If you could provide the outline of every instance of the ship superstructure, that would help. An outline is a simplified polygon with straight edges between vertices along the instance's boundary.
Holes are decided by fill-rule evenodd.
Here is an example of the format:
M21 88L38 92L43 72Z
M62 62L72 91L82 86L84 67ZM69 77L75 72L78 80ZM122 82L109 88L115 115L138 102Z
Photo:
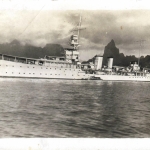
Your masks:
M70 44L72 48L68 48L64 49L64 57L50 56L45 56L44 58L40 59L29 58L23 57L14 56L2 54L0 54L0 77L8 77L35 78L41 78L54 79L52 78L59 79L90 79L93 75L89 73L88 73L81 68L81 64L79 61L79 53L78 49L79 45L79 32L82 28L81 27L81 18L80 16L80 21L78 26L76 30L77 34L71 36L71 42Z
M149 83L150 79L150 73L148 68L143 68L141 71L141 68L140 68L138 63L136 61L129 63L131 64L127 67L115 66L113 66L113 59L112 57L108 58L108 62L107 67L102 68L102 67L98 69L95 75L95 78L102 80L109 81L148 81Z

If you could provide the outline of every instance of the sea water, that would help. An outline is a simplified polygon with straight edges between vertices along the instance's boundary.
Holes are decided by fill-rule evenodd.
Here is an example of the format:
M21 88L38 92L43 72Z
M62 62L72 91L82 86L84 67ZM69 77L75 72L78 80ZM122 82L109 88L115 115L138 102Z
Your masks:
M150 82L111 82L96 80L70 80L26 79L13 79L1 78L0 81L0 138L11 137L44 137L48 138L55 137L83 137L112 138L137 137L135 138L144 137L150 137Z

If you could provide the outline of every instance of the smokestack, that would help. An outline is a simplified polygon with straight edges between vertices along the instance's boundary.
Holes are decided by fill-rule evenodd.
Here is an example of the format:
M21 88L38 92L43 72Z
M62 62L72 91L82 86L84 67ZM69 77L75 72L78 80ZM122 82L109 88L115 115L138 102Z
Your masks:
M112 69L113 63L113 57L109 57L107 58L108 62L108 68L111 69Z
M96 70L98 70L102 68L102 66L103 56L98 56L98 54L95 58L94 65Z

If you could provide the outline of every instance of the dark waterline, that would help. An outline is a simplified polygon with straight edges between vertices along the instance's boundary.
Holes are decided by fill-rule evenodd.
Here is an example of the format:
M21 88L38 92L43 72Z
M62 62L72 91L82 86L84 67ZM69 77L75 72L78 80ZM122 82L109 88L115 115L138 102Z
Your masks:
M67 80L23 79L0 79L0 99L0 137L90 137L109 138L128 137L126 138L135 137L137 138L142 137L150 137L150 94L149 90L150 84L149 82L106 82L95 80L96 81L84 80Z

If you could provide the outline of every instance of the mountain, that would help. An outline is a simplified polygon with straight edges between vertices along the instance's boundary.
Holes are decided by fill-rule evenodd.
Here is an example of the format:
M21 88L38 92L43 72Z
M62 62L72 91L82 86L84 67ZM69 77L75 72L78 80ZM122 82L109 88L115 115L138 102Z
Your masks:
M51 56L63 56L63 50L64 50L62 46L58 44L48 44L43 47L37 47L29 44L23 45L17 40L13 40L12 42L8 43L0 44L0 53L3 54L11 55L16 56L32 58L42 58L46 55ZM137 59L134 55L130 56L126 56L122 53L120 53L118 48L117 48L114 40L112 40L105 46L104 50L103 59L103 65L107 65L107 57L112 57L114 58L113 65L123 66L127 66L129 65L131 61L138 61L138 57ZM140 59L140 66L150 68L150 55L145 56L147 57L141 56ZM94 62L95 57L94 59L94 57L86 61L82 62L85 63Z
M141 56L140 61L141 66L144 67L150 68L150 55L145 56L147 57Z
M130 62L133 61L137 61L138 63L138 57L137 59L134 55L126 56L122 53L120 53L118 48L117 48L113 39L105 46L104 50L103 59L103 65L106 65L107 67L107 59L108 57L112 57L114 58L113 61L113 65L122 66L129 66ZM140 59L140 66L142 67L146 67L150 68L150 55L145 56L147 57L141 56ZM94 62L95 56L94 57L88 60L89 61L84 61L84 63Z
M114 40L110 40L112 41L106 45L108 46L105 46L103 57L103 65L106 65L107 63L107 58L109 57L113 57L114 59L114 64L117 65L121 65L121 61L120 57L119 50L115 45L115 44Z
M0 53L10 55L23 57L36 58L41 58L39 57L43 58L45 55L52 56L63 56L63 47L61 45L57 44L48 44L44 47L43 48L30 45L29 44L23 45L17 40L14 40L10 43L8 43L0 44Z

